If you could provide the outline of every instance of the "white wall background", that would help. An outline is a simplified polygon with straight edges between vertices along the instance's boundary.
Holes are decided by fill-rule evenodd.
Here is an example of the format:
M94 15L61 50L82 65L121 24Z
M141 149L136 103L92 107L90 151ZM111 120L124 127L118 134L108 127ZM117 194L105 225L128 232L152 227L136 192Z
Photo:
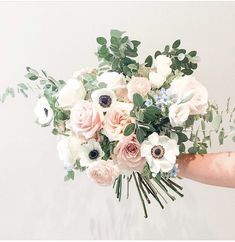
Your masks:
M116 200L112 188L100 188L93 184L83 175L78 175L74 182L64 183L63 178L64 173L62 163L58 160L56 148L57 138L48 134L49 129L41 129L34 122L33 110L36 100L36 94L32 94L33 98L27 99L19 97L0 106L0 239L235 239L234 221L235 209L235 190L204 185L186 179L182 181L185 197L167 205L163 211L155 202L149 207L149 219L144 219L141 205L134 186L129 200L125 199L120 203ZM202 60L195 76L208 87L210 98L223 106L227 96L232 96L234 104L235 72L235 2L85 2L0 2L0 90L24 80L25 67L29 65L37 69L43 68L56 78L68 79L74 71L87 66L96 66L96 43L95 38L100 35L108 35L111 28L129 31L131 37L141 40L140 55L142 60L149 54L180 37L185 48L198 50ZM224 147L215 146L214 151L223 150L234 150L234 144L227 142Z

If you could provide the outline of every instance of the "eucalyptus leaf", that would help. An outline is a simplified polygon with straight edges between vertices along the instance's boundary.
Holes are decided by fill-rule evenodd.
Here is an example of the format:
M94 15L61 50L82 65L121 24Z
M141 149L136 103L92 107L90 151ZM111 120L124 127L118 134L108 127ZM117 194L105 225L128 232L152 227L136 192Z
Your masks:
M138 93L135 93L133 96L133 102L135 106L140 107L144 104L144 100L142 96Z
M126 127L124 131L124 135L127 136L131 135L134 131L135 129L135 124L133 123L129 124L126 126Z
M177 40L173 43L172 48L176 49L177 48L179 47L181 43L180 39Z

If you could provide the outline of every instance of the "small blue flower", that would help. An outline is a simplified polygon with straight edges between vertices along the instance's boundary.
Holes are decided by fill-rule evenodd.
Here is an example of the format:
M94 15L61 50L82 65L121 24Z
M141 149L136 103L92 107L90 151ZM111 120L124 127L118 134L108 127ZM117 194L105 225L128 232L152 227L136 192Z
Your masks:
M176 163L172 169L170 175L172 177L177 177L177 176L179 172L178 164Z
M145 101L145 105L148 107L153 105L153 100L152 99L148 99Z

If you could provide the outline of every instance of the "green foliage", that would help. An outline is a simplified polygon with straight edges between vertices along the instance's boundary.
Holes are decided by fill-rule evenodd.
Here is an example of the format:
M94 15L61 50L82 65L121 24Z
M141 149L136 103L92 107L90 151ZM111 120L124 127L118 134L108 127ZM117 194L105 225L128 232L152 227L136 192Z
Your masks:
M138 72L139 67L139 63L138 63L133 59L139 55L137 53L140 42L136 40L130 40L128 36L124 36L125 32L117 30L111 30L110 46L107 40L103 37L99 37L96 39L99 45L97 53L98 59L100 61L100 65L107 67L111 70L119 73L123 73L126 76L130 77Z
M67 170L67 173L64 178L64 181L74 180L75 174L73 170L69 170L68 172Z
M136 93L133 95L133 102L136 107L140 107L144 104L144 100L142 96L140 94Z
M135 130L135 124L133 123L129 124L128 124L125 129L124 131L124 135L127 136L131 135Z
M150 55L146 58L145 63L146 68L147 67L151 67L153 63L153 59L151 55Z
M193 74L194 70L197 69L198 63L197 65L198 60L196 58L197 52L195 51L191 51L187 53L188 52L184 49L180 48L181 42L178 38L171 46L171 49L169 45L167 45L165 46L164 51L161 51L157 50L154 55L154 59L155 58L159 55L165 55L171 58L172 62L171 69L172 67L173 74L174 74L178 71L182 72L184 76L185 75L189 75Z
M143 128L139 127L136 129L136 133L137 141L138 139L139 143L142 143L144 140L146 136L146 132Z

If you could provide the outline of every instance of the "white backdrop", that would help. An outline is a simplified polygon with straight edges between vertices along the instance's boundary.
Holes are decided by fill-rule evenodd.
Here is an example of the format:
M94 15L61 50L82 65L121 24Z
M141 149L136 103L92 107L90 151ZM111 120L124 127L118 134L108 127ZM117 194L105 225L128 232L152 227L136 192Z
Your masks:
M42 129L34 123L35 118L33 112L36 100L36 92L29 100L19 97L0 106L0 239L235 239L234 221L235 205L235 190L204 185L186 179L182 181L185 197L167 205L164 210L160 209L157 203L153 202L149 209L149 219L144 219L141 205L134 186L129 200L124 199L120 204L116 199L112 188L100 188L93 184L83 175L78 175L74 182L64 183L63 178L64 173L62 163L58 160L56 148L57 138L48 134L49 129ZM235 48L235 3L231 2L92 2L0 2L0 90L24 80L25 69L28 65L37 69L43 68L56 78L69 79L74 71L86 66L96 66L97 62L94 53L96 49L96 36L108 35L111 28L129 31L131 37L141 41L140 56L142 60L149 54L154 53L157 48L162 49L165 45L180 37L186 49L197 49L202 59L195 76L206 85L210 94L210 98L223 106L227 96L232 96L234 104ZM223 150L234 150L234 144L228 141L224 147L214 146L214 151Z

